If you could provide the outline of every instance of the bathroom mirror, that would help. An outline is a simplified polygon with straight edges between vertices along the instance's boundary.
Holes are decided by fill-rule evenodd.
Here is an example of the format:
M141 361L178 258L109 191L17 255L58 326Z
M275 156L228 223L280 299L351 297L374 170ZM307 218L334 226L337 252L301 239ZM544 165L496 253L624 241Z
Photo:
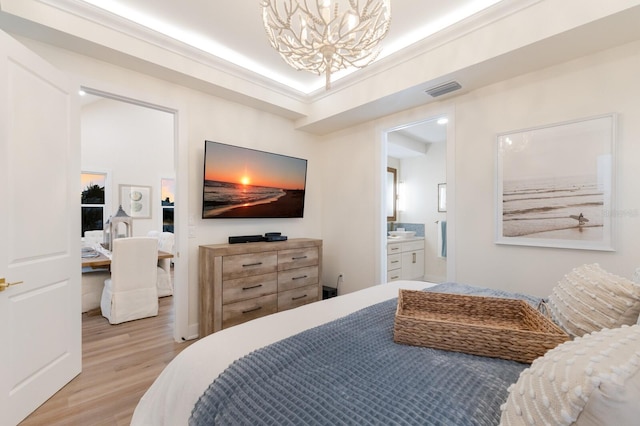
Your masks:
M387 198L386 203L387 209L387 221L396 221L397 219L396 209L397 193L397 171L395 168L387 167Z
M438 185L438 212L446 212L446 183L441 183L439 184Z

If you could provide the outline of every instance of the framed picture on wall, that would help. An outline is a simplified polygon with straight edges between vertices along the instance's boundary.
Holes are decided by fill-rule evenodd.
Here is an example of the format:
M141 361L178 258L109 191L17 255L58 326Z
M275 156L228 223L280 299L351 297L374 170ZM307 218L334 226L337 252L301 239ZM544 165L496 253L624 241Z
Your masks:
M446 212L446 183L441 183L439 184L438 185L438 212Z
M497 158L496 189L496 243L534 246L613 251L614 165L614 151L616 114L610 114L498 134L496 145Z
M131 185L119 184L120 204L125 212L133 218L151 218L151 186Z

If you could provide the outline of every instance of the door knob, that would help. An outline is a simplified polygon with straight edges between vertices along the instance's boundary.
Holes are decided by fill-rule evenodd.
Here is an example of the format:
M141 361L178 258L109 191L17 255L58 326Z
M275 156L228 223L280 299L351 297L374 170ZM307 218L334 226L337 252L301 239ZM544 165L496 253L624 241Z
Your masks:
M5 278L0 278L0 292L4 291L5 290L10 286L20 284L24 282L22 281L20 281L9 283L6 282Z

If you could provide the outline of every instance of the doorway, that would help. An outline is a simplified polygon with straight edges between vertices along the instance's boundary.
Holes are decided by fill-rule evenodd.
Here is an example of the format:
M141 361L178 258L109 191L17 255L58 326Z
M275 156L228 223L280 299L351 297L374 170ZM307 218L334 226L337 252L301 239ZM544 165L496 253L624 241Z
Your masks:
M452 213L453 205L449 201L452 197L453 155L453 137L451 113L444 113L422 120L413 122L388 129L385 133L384 141L386 156L385 170L392 170L396 176L394 188L385 188L384 202L387 210L392 206L396 208L385 217L383 247L386 248L388 233L400 229L416 232L416 236L424 237L424 253L417 252L424 256L424 272L421 279L432 282L441 282L453 279L453 251L451 245ZM386 262L381 262L383 270L381 276L387 277ZM392 182L388 177L383 181Z
M81 123L81 167L83 171L105 170L109 175L108 204L105 219L114 214L121 204L119 188L123 185L137 185L150 189L150 214L146 217L133 219L133 235L144 236L150 231L163 231L163 218L166 214L166 187L163 192L162 183L173 178L176 198L180 190L180 180L178 174L179 136L178 131L178 111L151 103L83 87L86 96L82 96ZM187 340L190 334L185 330L188 316L186 299L188 294L186 265L182 265L184 258L179 260L181 228L179 221L180 213L186 206L186 202L182 204L175 199L172 212L176 219L173 225L175 235L174 258L174 303L175 314L173 324L175 341Z

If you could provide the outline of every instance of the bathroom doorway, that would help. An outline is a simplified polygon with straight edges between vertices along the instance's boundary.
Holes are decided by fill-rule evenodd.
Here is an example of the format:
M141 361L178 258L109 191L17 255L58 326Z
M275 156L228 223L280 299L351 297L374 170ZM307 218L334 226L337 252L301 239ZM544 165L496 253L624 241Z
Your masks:
M450 128L449 114L442 114L427 119L395 127L386 131L386 154L387 186L384 199L387 213L385 225L386 231L384 245L400 241L388 233L399 229L405 230L407 235L413 234L424 239L424 252L416 252L424 258L423 280L433 282L449 281L448 264L451 255L448 234L451 225L447 219L450 209L447 198L451 198L451 185L446 185L449 172L448 160ZM382 277L387 276L387 262L381 262L383 266ZM395 174L395 179L390 178Z

